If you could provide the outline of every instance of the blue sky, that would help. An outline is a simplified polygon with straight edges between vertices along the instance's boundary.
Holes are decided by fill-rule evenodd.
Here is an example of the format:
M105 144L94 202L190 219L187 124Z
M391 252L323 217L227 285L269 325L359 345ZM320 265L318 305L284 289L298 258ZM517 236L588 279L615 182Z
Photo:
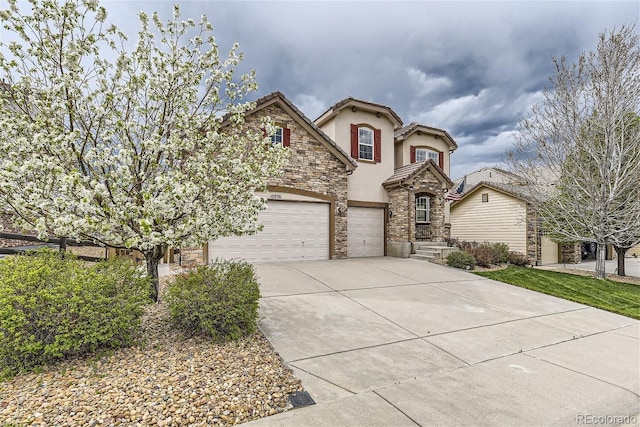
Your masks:
M236 41L245 57L240 71L256 70L259 89L254 98L279 90L313 120L333 103L350 96L388 105L408 124L413 121L448 130L460 147L452 156L451 177L456 178L482 167L499 164L510 147L518 121L541 96L541 92L553 71L552 58L564 55L573 62L582 51L595 49L599 32L640 20L640 0L628 1L521 1L323 2L179 1L183 16L197 18L204 13L213 25L217 41L224 52ZM133 38L137 29L136 13L141 10L169 15L175 1L103 1L111 20Z

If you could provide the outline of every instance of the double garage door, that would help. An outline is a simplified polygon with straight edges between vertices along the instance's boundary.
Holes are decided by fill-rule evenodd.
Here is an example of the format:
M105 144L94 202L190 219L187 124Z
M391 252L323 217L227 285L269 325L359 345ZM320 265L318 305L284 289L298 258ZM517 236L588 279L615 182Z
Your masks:
M226 259L242 258L250 262L264 262L302 260L318 260L329 259L329 204L291 201L268 201L267 209L259 213L259 221L263 226L263 230L255 235L247 236L235 236L218 239L209 243L209 262L213 261L218 257Z
M309 260L329 260L329 223L329 212L330 204L324 203L289 201L269 201L266 210L259 213L259 221L263 226L263 231L251 236L234 236L218 239L209 243L208 250L209 263L217 258L232 259L244 259L249 262L263 262ZM368 257L384 255L384 209L372 208L348 207L348 232L347 245L348 257Z

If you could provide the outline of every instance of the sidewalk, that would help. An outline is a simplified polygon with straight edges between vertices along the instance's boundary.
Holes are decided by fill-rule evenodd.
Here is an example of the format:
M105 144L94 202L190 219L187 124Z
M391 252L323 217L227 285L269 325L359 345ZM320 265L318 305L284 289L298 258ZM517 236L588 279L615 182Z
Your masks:
M595 270L596 260L588 260L578 264L565 264L567 263L549 264L536 267L536 268L557 270L568 269L590 271L594 272ZM625 260L625 275L640 278L640 258L627 257ZM605 263L605 270L606 274L617 274L617 260L607 260Z

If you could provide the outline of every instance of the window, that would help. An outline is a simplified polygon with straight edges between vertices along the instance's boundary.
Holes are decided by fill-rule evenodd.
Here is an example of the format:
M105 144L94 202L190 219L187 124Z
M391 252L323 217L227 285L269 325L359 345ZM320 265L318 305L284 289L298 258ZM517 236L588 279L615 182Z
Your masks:
M482 196L482 201L483 203L487 203L489 200L489 194L487 193L483 193Z
M275 133L270 136L272 145L277 146L286 147L290 147L290 129L285 127L277 127Z
M428 196L421 196L416 198L416 223L429 223L429 205L430 205Z
M359 159L369 160L373 160L374 131L368 128L358 128L358 149Z
M439 162L439 153L435 151L423 148L416 148L415 153L415 162L422 162L428 160L426 159L430 159L437 163Z
M279 145L281 146L283 142L283 129L282 127L278 127L275 133L271 135L271 139L272 145Z

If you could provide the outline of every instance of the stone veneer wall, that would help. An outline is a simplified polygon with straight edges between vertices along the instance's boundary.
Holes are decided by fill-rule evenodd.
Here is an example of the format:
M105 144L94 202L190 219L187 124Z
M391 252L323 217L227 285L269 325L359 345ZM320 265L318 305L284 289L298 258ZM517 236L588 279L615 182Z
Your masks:
M408 196L409 190L404 187L399 187L388 190L389 198L389 210L392 214L387 223L387 238L389 241L402 242L409 242L409 228L408 218L409 213L408 209L409 205ZM415 197L412 193L410 197Z
M527 256L532 265L536 265L542 260L541 253L541 225L535 208L529 203L527 203L526 211L527 233Z
M427 170L422 175L413 181L413 191L414 195L410 200L408 209L411 214L411 220L410 224L412 240L415 240L415 194L428 193L432 196L430 199L430 223L433 241L445 241L450 237L449 233L450 229L445 226L445 206L444 193L442 189L442 184L431 172Z
M567 263L576 264L581 263L582 259L581 249L581 245L580 241L575 243L564 243L560 244L562 256L562 263Z
M260 129L260 117L268 115L276 124L291 129L289 153L289 157L283 174L268 181L268 185L308 191L334 198L335 230L334 251L332 258L347 258L347 175L345 165L333 155L325 145L317 140L275 103L262 109L256 114L246 117L246 125Z
M389 241L404 242L415 241L415 194L426 193L431 194L430 207L430 223L434 241L444 241L450 238L450 227L445 224L445 201L441 182L429 171L424 171L423 176L414 180L412 184L414 188L409 191L407 187L393 188L388 191L389 197L389 208L393 213L388 222L387 237Z

